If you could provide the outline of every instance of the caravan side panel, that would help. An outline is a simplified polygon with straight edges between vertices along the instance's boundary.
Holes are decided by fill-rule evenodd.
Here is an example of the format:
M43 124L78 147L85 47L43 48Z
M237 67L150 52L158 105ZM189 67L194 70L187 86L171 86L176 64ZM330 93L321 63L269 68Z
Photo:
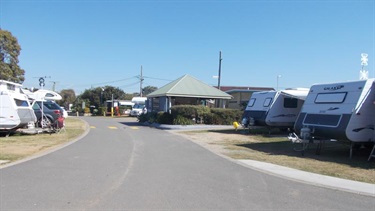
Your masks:
M320 139L333 139L360 142L367 141L368 139L358 133L353 136L353 129L360 128L368 126L369 121L364 119L374 118L374 107L371 112L366 105L361 107L365 115L359 114L355 110L361 97L363 92L368 92L368 86L366 86L367 81L356 81L354 82L350 82L316 85L312 86L301 111L294 126L296 132L300 133L301 128L308 127L312 129L314 138Z
M9 95L0 93L0 130L10 130L16 127L20 124L20 119L17 113L17 111L18 110L14 109L13 100Z
M304 100L300 99L294 98L280 94L277 98L272 107L269 111L266 118L266 124L270 126L279 127L293 127L297 117L304 103Z
M367 80L357 104L355 108L351 119L350 120L346 129L346 134L349 140L360 142L375 141L375 132L374 128L375 124L375 83L370 80Z
M268 92L257 92L253 93L244 112L243 117L243 118L252 119L254 120L254 125L251 126L267 126L266 121L266 117L270 107L276 97L277 92L275 91L270 91Z

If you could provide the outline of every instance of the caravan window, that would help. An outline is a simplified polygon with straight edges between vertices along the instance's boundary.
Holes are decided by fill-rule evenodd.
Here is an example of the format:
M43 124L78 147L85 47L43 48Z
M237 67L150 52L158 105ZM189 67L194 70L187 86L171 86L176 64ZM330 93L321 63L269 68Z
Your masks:
M12 90L15 91L16 87L14 84L7 84L7 88L8 90Z
M298 104L298 99L294 98L284 98L284 108L297 108Z
M251 98L249 102L248 103L247 107L253 107L255 103L256 99L255 98Z
M270 105L272 101L272 98L266 98L263 105L265 107L271 106Z
M345 100L347 93L345 92L341 92L339 93L322 93L318 94L315 100L315 103L343 103Z
M28 107L29 106L28 102L24 100L14 99L17 106L20 107Z

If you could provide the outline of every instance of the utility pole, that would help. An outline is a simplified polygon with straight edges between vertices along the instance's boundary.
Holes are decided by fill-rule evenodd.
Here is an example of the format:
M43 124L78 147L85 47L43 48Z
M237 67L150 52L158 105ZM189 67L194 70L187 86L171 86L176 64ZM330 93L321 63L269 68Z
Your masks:
M140 79L140 97L142 97L142 85L143 79L144 81L142 70L143 72L142 68L142 64L141 66Z
M221 73L221 69L222 57L222 53L220 50L219 57L219 63L218 78L218 89L220 90ZM217 106L219 109L220 105L220 99L217 99Z
M221 73L221 67L222 57L222 53L220 50L219 59L219 66L218 81L218 88L220 91L220 87Z

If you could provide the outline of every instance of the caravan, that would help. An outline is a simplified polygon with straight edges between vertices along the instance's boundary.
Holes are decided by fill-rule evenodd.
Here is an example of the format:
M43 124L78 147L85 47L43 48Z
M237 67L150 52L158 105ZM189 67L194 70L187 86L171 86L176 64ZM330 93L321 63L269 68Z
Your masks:
M301 138L294 134L299 139L306 142L314 140L330 140L347 141L353 143L375 142L375 136L374 128L375 122L375 79L362 80L349 82L322 84L318 84L312 86L300 113L296 121L294 128L297 134L300 134Z
M297 88L293 89L288 89L280 91L275 91L257 92L253 93L250 99L243 115L242 125L245 127L261 126L270 127L288 128L292 128L299 113L301 109L305 99L308 93L308 89L304 88Z
M26 126L31 123L33 125L36 121L36 117L32 108L29 102L27 95L23 93L21 87L23 86L20 84L11 82L3 80L0 80L0 131L6 132L10 132Z

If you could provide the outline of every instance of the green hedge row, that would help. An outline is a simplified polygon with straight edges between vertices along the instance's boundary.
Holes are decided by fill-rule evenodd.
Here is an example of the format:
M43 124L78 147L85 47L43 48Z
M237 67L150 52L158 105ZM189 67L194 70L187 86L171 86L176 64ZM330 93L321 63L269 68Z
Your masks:
M211 108L207 107L198 105L197 106L191 105L180 105L171 107L171 114L164 112L148 112L147 114L143 114L138 117L138 121L142 122L157 123L162 124L185 125L199 124L218 125L231 125L235 121L240 122L242 117L243 111L237 109L233 109Z

